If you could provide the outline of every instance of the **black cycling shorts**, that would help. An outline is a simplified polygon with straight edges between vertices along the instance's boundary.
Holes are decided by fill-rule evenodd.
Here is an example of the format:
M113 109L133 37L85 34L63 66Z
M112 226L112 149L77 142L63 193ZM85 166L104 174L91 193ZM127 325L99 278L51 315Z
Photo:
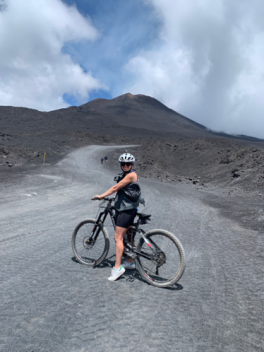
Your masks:
M131 210L127 210L119 212L118 213L116 221L116 226L118 226L126 229L133 224L134 219L137 212L137 209L129 209Z

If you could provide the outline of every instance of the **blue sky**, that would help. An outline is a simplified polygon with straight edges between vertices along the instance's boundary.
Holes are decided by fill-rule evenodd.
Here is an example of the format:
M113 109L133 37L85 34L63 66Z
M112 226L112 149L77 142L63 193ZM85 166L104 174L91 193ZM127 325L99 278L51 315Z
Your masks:
M14 0L0 0L0 105L23 106L44 111L49 111L73 105L80 105L99 97L109 99L128 92L135 94L143 94L154 97L169 107L213 130L237 134L244 134L264 138L263 100L264 82L264 2L257 0L195 0Z
M63 48L64 52L68 53L82 66L85 71L89 71L107 86L109 90L102 90L90 92L89 101L98 97L109 99L114 98L116 94L120 94L120 87L124 86L127 81L129 74L124 72L120 69L132 58L138 54L143 49L149 49L155 45L161 23L154 13L154 9L149 5L143 3L139 0L128 0L124 1L120 0L76 1L69 0L63 1L69 5L75 4L81 13L91 18L93 24L100 34L99 39L92 43L90 42L76 44L68 43ZM67 98L68 102L71 103L75 100Z

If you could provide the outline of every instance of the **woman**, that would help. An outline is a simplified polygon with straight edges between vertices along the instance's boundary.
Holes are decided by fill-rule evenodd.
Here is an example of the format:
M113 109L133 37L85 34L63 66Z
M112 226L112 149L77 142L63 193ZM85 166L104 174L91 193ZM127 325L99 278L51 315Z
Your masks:
M114 206L117 212L115 235L116 251L116 259L114 267L112 268L111 275L107 280L114 281L124 273L126 269L135 269L135 264L132 258L128 259L121 266L121 262L124 249L123 240L125 234L129 227L133 224L134 218L137 212L137 208L140 203L144 204L144 200L141 196L141 191L138 179L136 174L132 169L135 160L134 156L128 153L120 155L119 159L120 165L123 173L114 179L117 183L117 184L101 195L97 195L92 199L98 198L99 200L112 194L117 192Z

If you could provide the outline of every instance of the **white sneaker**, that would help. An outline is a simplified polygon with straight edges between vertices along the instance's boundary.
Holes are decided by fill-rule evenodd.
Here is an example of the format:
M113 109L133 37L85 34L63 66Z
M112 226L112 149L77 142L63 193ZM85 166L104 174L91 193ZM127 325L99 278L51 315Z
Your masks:
M134 269L136 268L135 263L133 260L131 263L126 260L124 260L126 261L122 263L122 266L126 269Z
M121 264L119 269L112 268L110 277L107 279L110 281L114 281L120 277L125 271L125 267L124 269L123 264L122 266Z

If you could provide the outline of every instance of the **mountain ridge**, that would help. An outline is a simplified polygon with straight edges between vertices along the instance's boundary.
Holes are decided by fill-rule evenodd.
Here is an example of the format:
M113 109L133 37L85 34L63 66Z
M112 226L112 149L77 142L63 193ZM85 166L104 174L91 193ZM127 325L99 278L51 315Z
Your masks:
M134 95L127 93L113 99L96 99L77 107L73 106L48 112L41 112L34 109L14 107L0 107L0 168L1 178L4 172L9 177L11 172L19 167L23 167L26 173L29 168L42 166L44 154L46 163L54 164L74 149L94 144L101 145L139 145L133 152L139 162L136 167L139 177L153 177L166 182L174 182L183 180L201 184L212 182L235 185L241 184L246 188L254 188L263 187L264 183L263 169L264 165L264 141L242 136L243 140L236 136L211 131L166 106L154 98L142 95Z
M262 139L247 135L239 135L231 134L221 131L214 131L199 123L192 120L167 106L153 97L141 94L134 95L130 93L126 93L112 99L98 98L78 106L73 106L45 112L25 107L0 106L0 120L1 124L0 131L5 132L6 128L10 129L10 125L5 123L4 117L7 115L8 119L16 119L16 125L21 125L20 122L29 122L30 119L33 124L36 117L38 120L42 118L44 123L50 124L56 128L56 118L61 125L61 119L70 121L77 117L79 123L82 118L89 119L89 129L95 133L107 133L106 129L123 127L141 129L163 133L175 133L188 136L192 138L209 137L209 135L240 140L256 142L263 142L264 139ZM85 128L85 124L81 123L81 128ZM20 115L21 121L19 121L17 115ZM49 118L53 119L53 124ZM41 128L37 125L37 129ZM110 134L114 132L110 130Z

